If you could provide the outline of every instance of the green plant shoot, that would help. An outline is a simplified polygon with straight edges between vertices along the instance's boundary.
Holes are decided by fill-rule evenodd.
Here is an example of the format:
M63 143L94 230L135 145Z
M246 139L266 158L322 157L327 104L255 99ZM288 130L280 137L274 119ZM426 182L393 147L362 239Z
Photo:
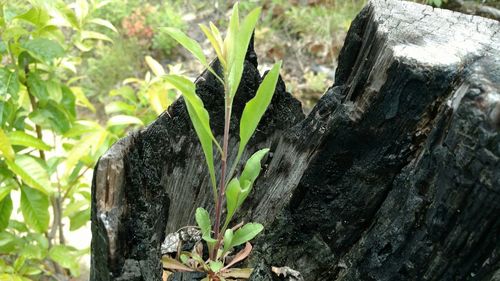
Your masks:
M255 95L246 105L241 116L239 135L240 142L237 155L228 155L229 131L233 101L242 78L246 52L261 11L259 7L252 11L241 21L237 2L233 9L225 39L213 23L200 26L213 48L222 67L222 74L216 73L207 62L200 45L181 31L174 28L165 28L164 31L177 41L186 49L224 85L225 118L222 145L218 143L211 130L208 111L204 107L202 100L196 94L196 85L186 78L176 75L167 75L163 78L180 91L184 98L188 113L203 150L211 180L215 205L215 213L213 225L208 212L202 208L196 209L196 221L202 233L202 239L206 241L209 249L209 260L203 262L200 255L191 253L185 253L181 255L181 261L187 265L195 263L201 265L200 269L208 272L209 280L223 277L225 270L237 261L245 259L249 254L252 247L248 242L263 230L263 225L256 223L248 223L242 226L228 228L234 216L252 190L253 185L260 173L262 160L270 149L262 149L254 153L247 161L239 178L233 176L242 155L249 141L271 101L274 93L281 66L281 62L276 63L264 78ZM234 258L234 262L225 266L225 256L235 247L246 243L248 245ZM213 150L214 145L221 156L219 184L216 180ZM167 258L166 267L173 269L179 269L179 262ZM227 209L224 224L221 223L222 208L225 204ZM230 156L234 164L229 171L227 164Z

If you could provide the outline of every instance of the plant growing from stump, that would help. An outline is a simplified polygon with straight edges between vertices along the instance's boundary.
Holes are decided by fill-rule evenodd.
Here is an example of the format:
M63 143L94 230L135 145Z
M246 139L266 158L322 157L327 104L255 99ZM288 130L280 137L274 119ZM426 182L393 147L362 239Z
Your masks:
M269 149L262 149L254 153L247 161L239 178L233 175L247 144L271 101L278 78L281 62L276 63L264 78L255 95L246 105L241 116L239 132L239 146L237 156L228 155L229 132L233 101L242 77L246 52L257 21L260 15L261 9L257 8L252 11L240 22L238 8L238 2L233 8L226 36L224 40L216 26L210 22L209 26L199 25L210 42L216 53L222 69L222 76L215 72L208 63L199 44L179 30L174 28L163 29L192 54L203 66L207 68L224 87L225 112L223 142L221 146L213 135L209 122L209 115L203 104L202 100L196 95L196 85L185 77L174 75L168 75L164 78L182 93L189 115L203 150L208 168L215 205L215 213L213 226L208 211L201 207L196 210L196 221L201 231L202 239L206 242L209 252L209 258L206 262L199 253L181 253L180 258L182 262L172 259L166 258L164 264L167 268L184 271L200 270L208 273L208 280L223 280L228 277L243 277L244 273L239 274L229 269L232 265L246 258L249 254L252 247L249 241L264 229L260 223L239 224L229 228L232 219L251 191L254 183L260 173L262 159L268 153ZM221 156L219 185L217 185L215 174L215 167L213 158L214 146ZM244 249L235 255L231 262L225 264L226 257L234 248L245 243ZM225 220L222 222L222 209L225 204L227 210ZM232 156L233 164L228 170L228 159Z

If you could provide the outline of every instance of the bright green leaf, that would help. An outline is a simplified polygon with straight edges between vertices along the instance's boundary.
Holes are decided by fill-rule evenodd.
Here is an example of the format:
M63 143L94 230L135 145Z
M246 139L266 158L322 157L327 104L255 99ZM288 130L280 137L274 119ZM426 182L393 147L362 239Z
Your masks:
M254 153L247 161L240 177L240 181L242 182L247 181L251 183L249 184L253 184L255 180L256 180L260 173L261 167L261 161L264 156L268 153L269 149L267 147L266 149L262 149Z
M73 231L78 229L90 222L90 208L87 208L87 209L80 211L73 215L69 217L70 221L70 231Z
M177 41L179 43L191 53L196 59L202 63L202 65L208 68L209 67L207 61L199 44L194 40L190 38L180 30L175 28L174 28L169 27L161 29L164 31Z
M46 168L39 162L32 157L27 155L18 155L14 162L7 160L7 165L10 170L20 177L25 184L36 189L45 194L48 194L51 190L51 183Z
M111 42L113 42L113 40L107 36L101 33L93 31L82 31L81 34L81 40L89 40L89 39L106 41Z
M203 104L202 100L195 94L195 84L182 76L174 75L165 75L165 80L170 83L182 93L190 117L202 147L210 174L214 196L217 194L216 187L215 170L213 160L213 149L212 142L214 142L220 151L222 151L211 130L209 120L209 115Z
M228 184L226 190L225 189L226 200L226 204L227 212L226 219L224 227L225 229L234 215L234 214L239 207L240 205L241 189L239 180L237 178L233 178Z
M268 73L260 85L254 98L249 101L244 108L240 122L240 141L237 159L239 159L246 146L246 145L255 131L261 119L268 107L272 99L275 89L276 84L278 80L280 67L281 67L281 62L277 62Z
M0 232L2 232L9 224L9 220L12 212L13 206L11 198L9 193L4 199L0 201Z
M146 56L145 59L148 66L151 70L156 76L161 76L165 75L165 72L163 68L159 62L154 59L150 56Z
M209 213L203 208L200 207L196 209L196 212L195 217L197 223L200 228L203 237L211 237L211 223Z
M13 160L15 156L14 149L13 151L12 145L9 139L2 129L0 127L0 150L6 159L11 160Z
M232 247L234 247L245 243L251 240L260 233L263 229L263 225L262 225L258 223L247 223L242 227L235 232L234 235L232 242Z
M77 255L76 251L72 248L62 245L55 245L50 249L49 253L49 257L63 267L69 269L73 276L78 276L80 271L80 267L78 262Z
M21 210L25 221L31 228L37 232L42 233L48 229L50 217L48 207L49 209L49 201L48 196L37 190L29 187L23 186L21 189Z
M234 238L234 233L232 229L227 229L224 234L224 235L223 241L224 247L223 251L225 252L229 251L232 244L233 236Z
M229 93L230 97L234 97L235 94L240 83L244 67L244 63L246 54L251 37L254 30L257 22L259 18L261 10L260 8L256 8L247 15L243 21L236 34L234 40L235 40L234 45L231 67L229 74L228 80L230 91Z
M226 67L226 62L222 52L222 47L217 39L213 33L212 30L208 29L209 28L202 24L198 25L204 33L214 49L219 59L219 60L224 67Z
M124 115L117 115L112 117L108 120L107 125L108 127L122 125L139 125L143 126L144 124L141 119L138 118L134 116Z
M52 146L50 146L41 140L37 138L22 131L13 131L8 133L8 137L12 145L18 145L22 146L35 148L41 150L50 150Z
M39 7L34 7L29 10L23 14L20 15L15 18L20 19L21 19L31 23L37 26L38 27L42 27L47 24L47 23L50 18L50 17L46 10Z
M38 73L34 72L30 72L28 75L27 82L27 86L30 93L32 95L37 98L40 102L45 103L49 98L49 94L46 86L47 82L42 80L38 74Z
M92 23L103 26L117 33L118 33L117 29L115 27L110 21L102 19L96 18L89 20L89 23Z
M224 266L224 264L220 261L210 261L209 263L209 267L211 270L211 271L216 273L220 271Z

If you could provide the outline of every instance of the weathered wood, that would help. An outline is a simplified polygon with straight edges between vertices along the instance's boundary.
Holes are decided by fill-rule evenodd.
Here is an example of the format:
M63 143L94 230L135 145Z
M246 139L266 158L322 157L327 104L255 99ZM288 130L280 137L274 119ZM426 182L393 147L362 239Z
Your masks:
M269 109L250 144L249 153L263 147L270 147L272 152L239 219L262 222L266 227L265 233L258 238L249 263L257 267L250 280L272 280L270 266L288 266L301 272L306 280L500 280L500 84L500 28L498 22L406 2L373 1L363 10L352 24L340 55L335 82L305 119L298 103L287 93L281 80ZM93 232L91 280L161 280L160 245L166 233L193 223L195 207L212 207L209 183L202 153L182 101L178 101L151 125L119 142L99 161L93 180L92 223ZM211 125L219 139L222 133L223 105L221 85L207 72L197 80L197 91L211 114ZM237 132L239 117L246 101L253 96L260 82L255 54L251 46L236 104L232 132ZM237 138L230 138L230 148L236 150Z

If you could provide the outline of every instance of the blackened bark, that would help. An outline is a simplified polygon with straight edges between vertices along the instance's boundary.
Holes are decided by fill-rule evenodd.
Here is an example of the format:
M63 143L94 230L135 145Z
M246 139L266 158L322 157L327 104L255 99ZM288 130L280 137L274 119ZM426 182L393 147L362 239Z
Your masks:
M271 280L270 266L288 266L301 272L306 280L500 280L500 272L500 35L498 22L406 2L374 1L369 4L353 22L340 55L335 83L305 119L298 103L286 92L284 82L280 81L271 105L251 142L245 158L259 148L270 147L271 152L239 219L264 223L265 231L255 242L255 248L249 263L257 268L250 280ZM193 223L194 211L199 205L213 210L208 175L200 147L193 131L184 105L181 99L148 127L120 141L99 161L93 180L92 223L92 280L161 280L160 245L166 233ZM212 128L219 139L222 132L223 100L221 85L207 72L197 79L197 91L210 113ZM254 95L261 79L256 67L255 52L250 48L241 87L234 105L232 136L237 135L238 121L245 103ZM231 151L237 150L237 138L230 139Z

